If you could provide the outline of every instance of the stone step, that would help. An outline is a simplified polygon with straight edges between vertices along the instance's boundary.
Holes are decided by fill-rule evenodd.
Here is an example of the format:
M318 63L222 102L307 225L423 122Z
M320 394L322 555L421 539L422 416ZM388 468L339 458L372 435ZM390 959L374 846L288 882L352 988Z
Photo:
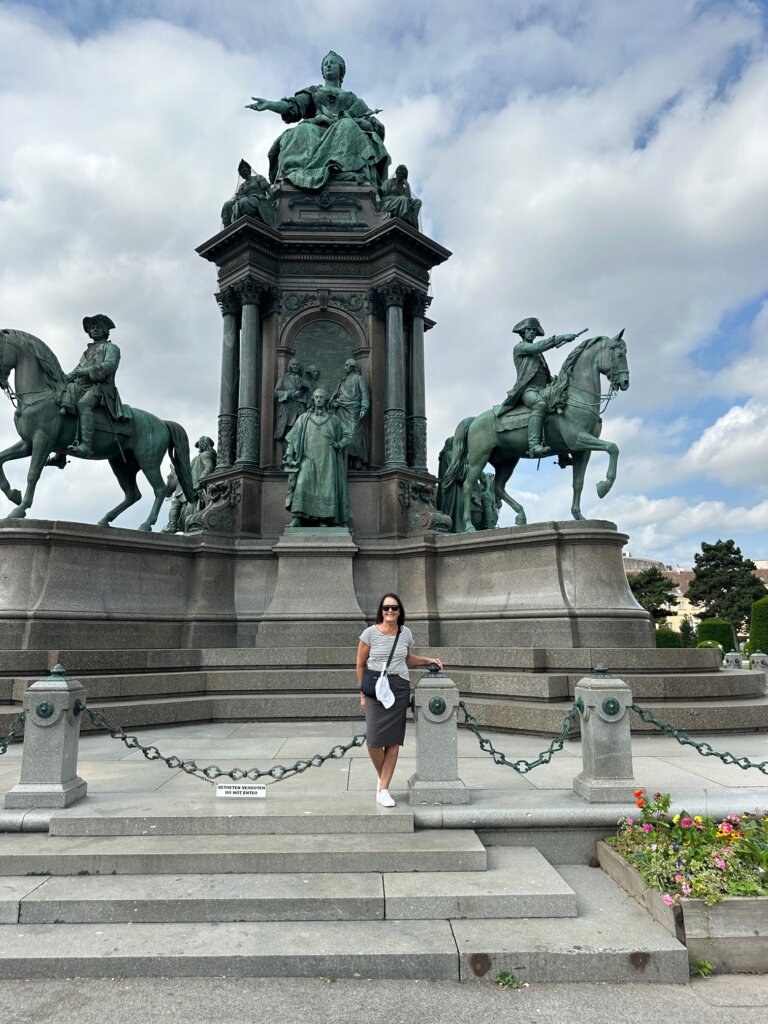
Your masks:
M361 873L162 875L105 875L86 877L0 878L0 921L33 924L225 922L307 920L421 920L459 918L539 918L572 917L577 914L575 893L534 848L490 850L488 872Z
M384 874L385 915L388 919L539 918L569 918L578 915L575 892L535 847L491 847L487 849L488 867L487 872L445 872Z
M0 926L0 975L1 979L136 976L307 976L409 979L494 980L499 971L507 971L523 982L649 982L685 984L688 980L688 959L686 950L600 871L582 867L562 868L566 882L575 890L580 915L576 918L542 919L317 921L201 922L191 929L188 923L8 924Z
M350 644L334 646L306 645L192 649L0 650L0 677L36 677L46 674L55 663L61 662L70 674L86 679L94 675L112 675L116 673L160 673L183 671L277 667L349 667L352 661L356 638L350 638ZM718 672L719 652L704 649L598 648L443 647L429 643L430 653L440 657L450 668L483 671L503 670L540 673L565 673L581 677L600 664L621 677L643 674L673 674Z
M739 700L729 699L706 701L638 701L642 707L651 710L658 719L692 735L708 732L744 732L768 730L768 696L763 695ZM573 702L551 703L466 697L467 709L478 719L480 729L486 728L502 731L559 734L564 718ZM630 720L632 732L651 733L659 731L643 721L633 712Z
M355 688L353 667L348 663L337 666L302 666L299 671L292 665L266 666L239 666L223 669L94 675L83 677L91 705L109 700L153 699L184 696L217 696L229 694L348 693ZM760 696L765 688L765 675L762 671L736 670L705 673L637 674L627 677L636 700L692 700ZM582 674L453 668L447 669L464 696L552 701L570 699ZM27 678L0 680L0 700L22 701L29 682Z
M172 697L141 700L89 701L90 707L103 713L109 721L130 731L141 727L214 721L276 721L337 719L349 722L350 735L365 732L355 691L350 691L319 694L248 694L199 697ZM741 699L678 701L639 700L641 706L649 708L661 720L690 733L768 731L768 696L763 695ZM505 732L556 735L561 729L564 716L572 707L572 700L550 702L501 698L476 697L467 695L465 700L469 709L478 719L481 727ZM4 734L21 706L0 707L0 735ZM655 732L654 728L633 714L631 721L632 732ZM95 727L86 719L82 724L83 731L92 731Z
M118 836L207 835L364 833L371 834L413 833L413 812L405 801L390 809L376 805L372 795L345 794L342 802L337 794L288 797L284 795L277 799L210 799L185 797L183 803L172 797L151 795L121 798L89 794L88 800L62 811L52 812L49 829L50 836Z
M0 835L0 861L4 875L159 874L343 872L486 871L487 865L486 849L472 830L429 830L407 834L241 835L179 835L79 837L49 836L40 833Z
M601 870L579 865L561 865L558 870L577 895L578 917L553 920L451 920L460 958L460 980L494 979L501 972L508 972L522 982L596 982L619 983L633 982L687 984L689 977L687 949L655 922L635 901L627 902L624 894Z

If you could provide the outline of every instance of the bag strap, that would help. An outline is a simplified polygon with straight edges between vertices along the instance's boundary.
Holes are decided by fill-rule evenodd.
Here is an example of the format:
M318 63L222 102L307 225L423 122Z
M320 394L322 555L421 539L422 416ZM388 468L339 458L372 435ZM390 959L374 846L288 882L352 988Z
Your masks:
M382 673L386 673L388 669L395 651L398 642L402 627L399 625L395 639L385 666Z

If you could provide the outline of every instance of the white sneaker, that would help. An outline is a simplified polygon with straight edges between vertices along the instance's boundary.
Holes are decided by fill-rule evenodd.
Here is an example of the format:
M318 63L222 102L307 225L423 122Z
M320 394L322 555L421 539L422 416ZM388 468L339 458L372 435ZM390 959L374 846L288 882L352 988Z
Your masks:
M392 807L396 806L396 802L392 797L387 789L381 789L377 797L377 802L384 807Z

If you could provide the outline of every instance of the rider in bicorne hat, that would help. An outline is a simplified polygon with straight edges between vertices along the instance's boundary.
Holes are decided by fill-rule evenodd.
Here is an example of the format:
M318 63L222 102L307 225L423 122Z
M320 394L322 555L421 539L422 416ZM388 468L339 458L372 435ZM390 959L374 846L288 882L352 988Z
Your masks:
M521 403L531 410L528 426L528 454L535 459L551 454L551 449L543 443L542 432L547 409L547 403L541 392L553 379L543 354L548 349L555 348L574 341L577 335L569 334L544 338L544 332L538 319L531 317L518 322L512 330L522 338L514 347L513 354L517 377L514 387L507 393L507 397L496 412L500 416L512 410Z
M83 318L83 328L91 340L74 370L65 377L66 386L62 395L60 412L64 414L75 412L79 419L79 442L69 446L68 451L76 456L87 457L93 455L94 421L94 412L97 406L104 405L110 418L115 421L129 419L115 385L115 376L120 360L120 349L109 340L109 332L116 327L112 320L103 314Z

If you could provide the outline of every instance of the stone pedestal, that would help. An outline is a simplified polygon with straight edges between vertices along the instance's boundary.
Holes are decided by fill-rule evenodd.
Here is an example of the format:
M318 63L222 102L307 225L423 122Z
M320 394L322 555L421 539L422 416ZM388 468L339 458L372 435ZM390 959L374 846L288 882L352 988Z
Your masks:
M573 781L574 792L589 802L602 803L621 803L630 800L635 786L633 775L629 713L632 696L630 689L622 680L609 676L602 670L596 669L593 675L582 679L575 689L576 700L581 702L581 725L583 770Z
M459 693L455 683L441 673L431 671L416 685L414 697L416 725L416 773L407 780L411 804L452 805L469 803L469 793L458 774L457 712Z
M216 295L223 317L219 426L219 471L207 479L237 486L238 498L229 529L233 535L276 536L284 527L283 425L276 429L276 385L294 358L300 365L310 393L320 385L331 395L343 377L345 361L353 358L369 386L371 406L360 428L367 433L369 458L363 474L349 474L355 536L412 536L435 528L429 514L418 508L436 481L427 473L424 337L433 322L426 318L431 270L449 258L450 252L404 221L380 213L373 188L332 184L314 194L282 183L274 192L275 222L273 227L251 217L240 218L208 240L196 251L217 267L219 289ZM217 514L217 532L222 532L222 517ZM282 490L276 503L273 483Z
M300 634L302 643L330 643L329 637L341 627L347 638L357 637L367 623L355 593L352 563L358 549L346 527L287 527L284 534L272 550L277 559L277 578L271 602L259 625L259 644L290 645Z
M85 690L79 682L67 677L62 666L57 664L49 677L35 682L28 689L24 699L25 725L20 782L5 795L5 809L65 808L86 796L87 783L77 776L77 765L80 718L75 702L85 700Z

